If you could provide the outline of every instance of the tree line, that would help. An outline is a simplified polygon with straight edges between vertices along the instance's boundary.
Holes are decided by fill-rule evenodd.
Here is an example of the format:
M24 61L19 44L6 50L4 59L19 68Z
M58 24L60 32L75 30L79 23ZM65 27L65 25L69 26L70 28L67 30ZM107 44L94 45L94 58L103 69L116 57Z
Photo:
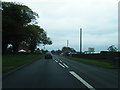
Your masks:
M12 2L2 2L2 52L5 53L8 46L10 43L12 46L12 48L14 53L18 52L18 46L21 44L23 44L27 46L31 52L33 52L38 44L39 44L48 45L46 44L51 45L52 43L52 42L48 36L47 35L47 34L44 29L37 25L37 23L36 19L39 18L39 15L27 6L20 3Z

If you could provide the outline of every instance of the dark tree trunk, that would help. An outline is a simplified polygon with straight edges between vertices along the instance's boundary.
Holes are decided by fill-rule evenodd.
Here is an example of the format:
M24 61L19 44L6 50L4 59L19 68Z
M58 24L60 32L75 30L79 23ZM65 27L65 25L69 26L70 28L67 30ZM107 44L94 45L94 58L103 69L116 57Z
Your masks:
M13 51L14 53L18 53L18 49L19 43L15 42L11 44L13 45Z
M30 45L30 47L29 48L32 53L35 51L36 45Z

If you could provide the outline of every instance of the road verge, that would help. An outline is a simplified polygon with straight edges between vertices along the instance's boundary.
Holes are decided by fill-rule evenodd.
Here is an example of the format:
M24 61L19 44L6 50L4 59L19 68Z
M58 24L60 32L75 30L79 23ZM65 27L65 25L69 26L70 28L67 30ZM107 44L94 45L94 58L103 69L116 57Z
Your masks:
M96 66L104 68L112 69L116 69L120 68L119 66L113 64L112 62L104 60L95 60L89 59L79 58L67 56L64 57L72 60L75 60L83 63Z
M3 78L16 71L32 63L37 60L41 59L42 57L42 55L35 55L31 54L33 55L9 55L3 56L2 62L3 60L3 64L2 67L3 65L2 72L3 72L2 76Z

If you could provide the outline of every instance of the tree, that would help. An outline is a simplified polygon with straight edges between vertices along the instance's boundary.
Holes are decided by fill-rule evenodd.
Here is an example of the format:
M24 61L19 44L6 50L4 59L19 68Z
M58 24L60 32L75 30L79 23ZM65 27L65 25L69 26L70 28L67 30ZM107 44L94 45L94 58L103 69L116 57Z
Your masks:
M48 36L47 38L47 34L48 33L44 32L42 34L42 43L44 46L47 45L51 45L52 43L52 42Z
M52 50L51 53L54 54L55 52L55 50Z
M44 32L44 30L37 25L30 25L26 26L26 33L27 33L25 41L27 45L28 45L30 50L32 51L30 52L33 52L38 44L41 43L42 43L42 37L43 39L42 35Z
M29 7L18 3L8 2L2 2L2 17L3 15L2 19L3 17L2 21L3 25L2 32L2 40L3 38L2 42L3 46L2 44L3 53L6 49L8 44L12 44L13 45L13 49L15 53L16 52L19 44L21 42L25 39L25 32L24 34L25 30L24 31L25 27L26 26L30 23L36 23L36 17L38 17L38 14L37 14L30 9Z
M2 42L3 53L6 49L8 44L12 44L13 48L13 51L16 52L18 51L18 48L19 44L24 44L29 47L32 53L34 51L37 45L41 43L42 44L46 45L47 44L51 45L52 43L52 42L48 36L47 38L47 35L45 31L43 31L45 30L39 27L41 26L36 25L37 21L36 23L36 18L38 18L39 17L37 13L33 12L28 6L23 5L19 3L7 2L2 2L3 8L2 10L3 14L2 12L3 20L2 18L3 26L2 36L3 42Z
M48 36L47 38L46 31L45 33L44 29L40 28L40 26L36 25L32 24L34 25L27 25L26 27L26 31L25 29L26 33L26 39L24 41L31 51L31 52L35 52L33 51L35 50L37 45L42 44L47 44L51 45L52 43L52 42Z
M67 55L67 54L72 52L76 52L73 48L67 47L63 47L62 50L63 53Z
M108 47L108 50L111 52L117 52L118 49L114 46L116 45L112 45Z

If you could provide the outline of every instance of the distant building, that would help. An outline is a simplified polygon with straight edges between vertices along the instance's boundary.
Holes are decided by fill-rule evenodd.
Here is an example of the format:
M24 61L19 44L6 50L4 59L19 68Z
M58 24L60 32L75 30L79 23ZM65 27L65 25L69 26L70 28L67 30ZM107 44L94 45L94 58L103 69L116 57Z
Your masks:
M27 47L29 46L23 45L19 45L18 47L18 51L29 52L30 52L29 48Z
M95 48L88 48L88 51L83 52L86 54L91 54L95 52L94 49Z
M88 52L93 53L94 51L95 53L94 48L88 48Z

